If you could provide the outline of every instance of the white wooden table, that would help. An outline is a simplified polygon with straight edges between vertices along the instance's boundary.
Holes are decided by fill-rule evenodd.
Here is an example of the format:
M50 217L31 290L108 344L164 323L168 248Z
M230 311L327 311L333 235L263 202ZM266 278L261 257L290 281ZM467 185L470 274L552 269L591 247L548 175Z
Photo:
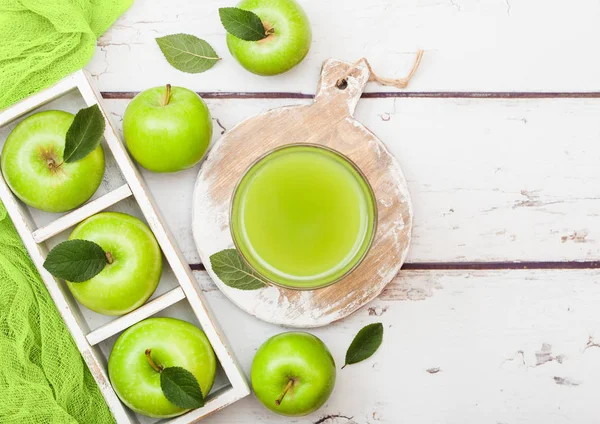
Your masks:
M314 332L329 345L338 364L342 365L345 350L355 333L365 324L381 320L385 326L384 344L372 359L340 371L335 392L323 409L308 417L288 420L265 411L252 396L207 419L205 423L342 423L507 423L597 423L600 419L600 347L585 347L590 337L600 343L600 66L598 51L600 2L596 0L569 2L550 0L437 0L301 1L312 22L314 40L307 60L287 74L266 78L246 73L228 53L217 9L230 3L212 0L139 0L99 41L96 55L89 67L117 123L132 96L141 90L168 82L197 90L207 102L215 119L215 142L224 130L265 109L311 101L323 59L334 57L350 61L367 56L379 75L403 76L412 63L415 49L425 49L423 64L406 92L369 85L355 116L377 134L399 158L408 180L415 209L414 235L408 262L396 279L378 299L349 318ZM225 299L204 273L191 237L191 195L198 168L172 175L144 174L246 372L256 349L266 338L283 330L250 317ZM210 42L224 59L204 75L183 74L167 65L153 39L176 32L192 33Z

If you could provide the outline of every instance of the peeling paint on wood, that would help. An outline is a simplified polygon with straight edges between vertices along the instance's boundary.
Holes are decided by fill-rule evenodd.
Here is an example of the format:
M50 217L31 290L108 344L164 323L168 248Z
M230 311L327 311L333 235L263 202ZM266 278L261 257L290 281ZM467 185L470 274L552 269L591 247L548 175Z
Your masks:
M555 376L553 378L556 384L559 385L571 387L575 387L580 385L582 383L573 380L567 377L561 377Z
M586 239L588 235L588 231L585 229L581 229L583 230L577 230L570 233L561 237L561 242L565 243L568 241L572 241L576 243L586 243Z
M431 280L424 280L416 281L408 279L404 279L402 274L395 279L393 283L384 288L379 297L382 300L398 301L401 300L424 300L433 295L435 291L443 289L442 285L439 281Z
M371 316L380 316L384 314L388 309L388 307L381 307L378 306L374 307L369 307L368 310L368 315Z
M560 355L552 355L552 348L550 344L544 343L541 347L539 351L535 352L536 362L535 366L539 366L544 364L548 362L555 361L562 365L565 358L564 355L558 354Z
M314 422L314 424L357 424L353 419L353 417L349 417L344 415L338 414L331 414L333 415L328 415L321 418Z

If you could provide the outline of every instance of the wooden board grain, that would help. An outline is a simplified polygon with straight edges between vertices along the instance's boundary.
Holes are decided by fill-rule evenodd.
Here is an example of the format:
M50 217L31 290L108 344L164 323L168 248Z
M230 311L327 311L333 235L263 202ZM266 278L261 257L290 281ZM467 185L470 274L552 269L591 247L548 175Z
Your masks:
M199 174L194 193L192 228L197 248L206 268L220 289L238 306L255 316L266 321L292 327L316 327L325 325L347 316L377 296L398 272L407 255L412 226L412 208L405 178L396 159L376 136L352 117L370 73L365 65L356 66L346 62L331 59L324 62L317 95L313 104L274 109L244 121L222 137L211 151ZM335 284L316 290L300 291L273 286L251 291L234 289L224 284L212 270L209 257L223 249L233 247L229 224L231 197L238 182L246 170L257 158L274 149L291 143L303 143L323 145L341 152L352 160L365 175L373 189L377 204L377 230L369 253L354 271ZM346 87L339 89L336 81L349 74Z

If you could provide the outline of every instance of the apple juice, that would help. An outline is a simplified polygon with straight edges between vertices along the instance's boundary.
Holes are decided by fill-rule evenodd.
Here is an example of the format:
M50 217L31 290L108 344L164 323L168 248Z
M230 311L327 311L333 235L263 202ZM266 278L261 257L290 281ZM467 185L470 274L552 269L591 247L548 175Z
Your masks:
M302 289L313 289L330 284L340 279L356 267L367 253L374 235L376 223L376 203L370 185L355 165L338 152L321 146L306 144L291 144L268 153L248 169L236 188L232 201L231 227L233 239L241 255L256 272L270 282L291 288Z

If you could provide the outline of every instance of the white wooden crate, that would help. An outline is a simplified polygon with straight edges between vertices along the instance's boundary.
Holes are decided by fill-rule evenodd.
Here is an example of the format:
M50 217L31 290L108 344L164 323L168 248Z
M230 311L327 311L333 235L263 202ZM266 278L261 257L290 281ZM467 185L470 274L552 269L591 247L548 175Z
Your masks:
M119 424L153 423L157 421L135 414L120 402L110 383L107 373L107 355L118 334L132 325L155 314L190 317L200 325L211 343L221 367L223 381L207 397L205 406L165 422L172 424L185 424L194 422L248 395L250 391L247 382L194 279L193 274L160 215L147 187L128 154L100 101L101 96L93 87L84 71L78 71L49 88L24 100L0 113L0 130L5 130L15 121L51 102L60 103L60 99L75 95L80 96L86 106L98 104L107 123L103 143L107 157L105 180L113 173L120 173L123 181L115 188L103 180L104 194L100 190L90 201L75 210L60 216L42 213L26 206L16 198L0 174L0 197L72 336L106 400L111 411ZM65 231L92 215L128 200L139 208L137 215L145 220L153 232L169 265L167 272L175 282L166 292L161 285L152 299L136 310L119 317L106 317L102 326L90 329L89 316L93 313L77 303L64 282L54 277L42 267L48 250ZM6 139L0 135L0 143ZM192 312L185 315L184 309Z

